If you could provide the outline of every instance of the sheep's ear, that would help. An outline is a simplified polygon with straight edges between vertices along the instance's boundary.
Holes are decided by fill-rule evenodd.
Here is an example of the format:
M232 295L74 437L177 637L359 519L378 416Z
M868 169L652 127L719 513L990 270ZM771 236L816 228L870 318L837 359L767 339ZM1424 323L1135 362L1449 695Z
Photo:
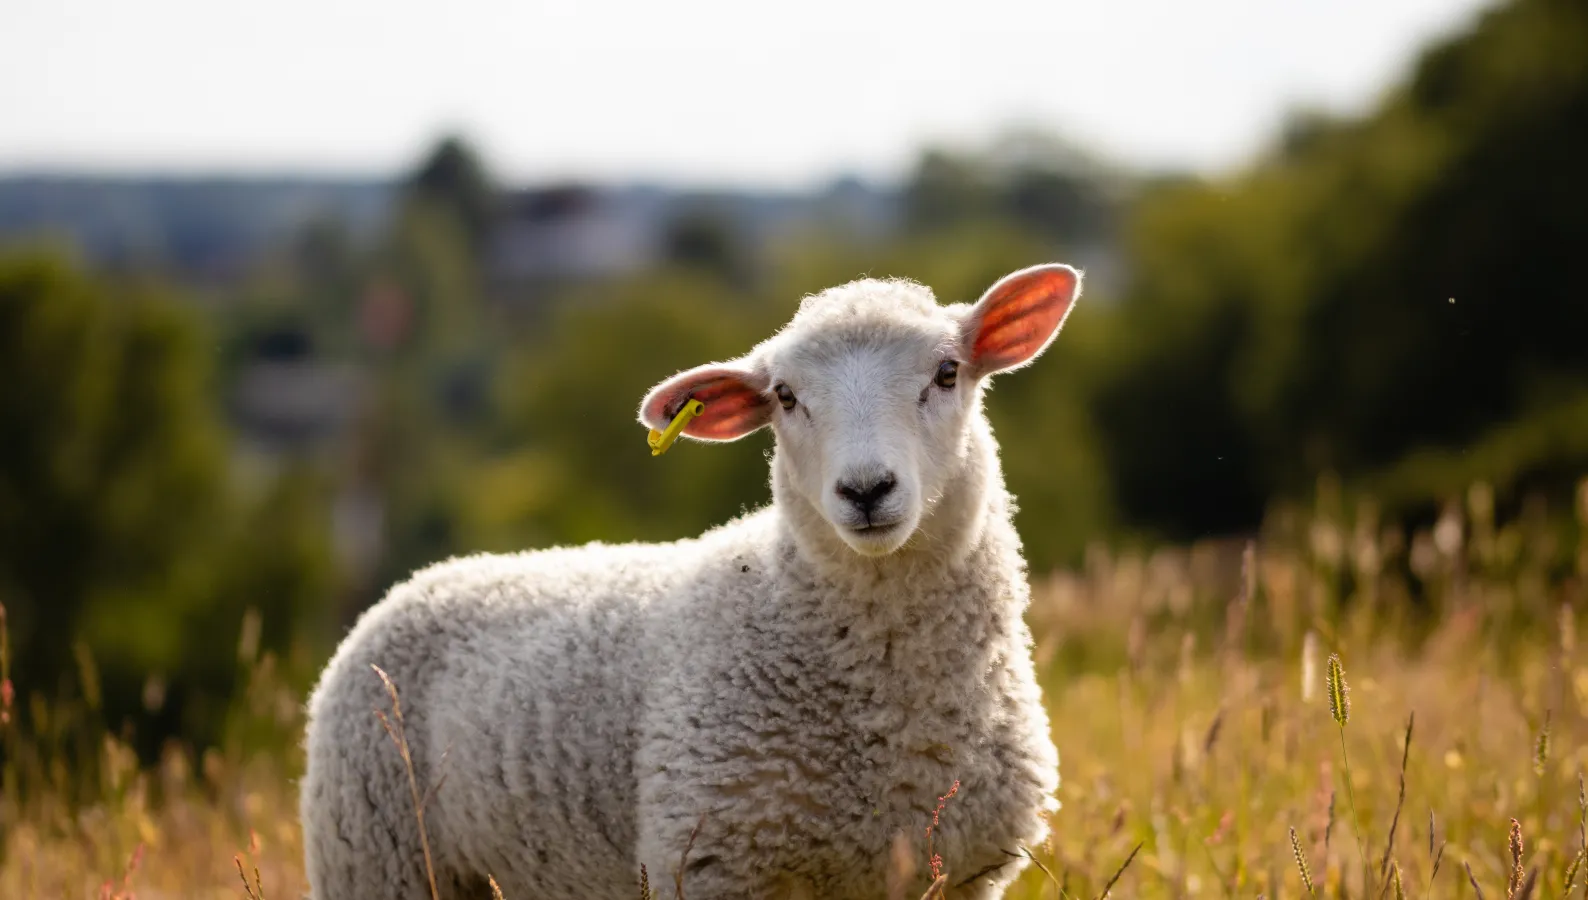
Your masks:
M653 388L642 402L639 418L642 424L657 430L664 430L690 398L704 403L704 412L690 421L682 433L688 437L711 441L730 441L738 439L768 424L771 410L767 379L753 367L730 363L705 365L680 373Z
M1031 361L1045 349L1058 333L1081 289L1081 273L1065 264L1046 264L1025 269L1009 274L990 287L964 319L962 338L967 358L977 375L986 375L1019 367Z

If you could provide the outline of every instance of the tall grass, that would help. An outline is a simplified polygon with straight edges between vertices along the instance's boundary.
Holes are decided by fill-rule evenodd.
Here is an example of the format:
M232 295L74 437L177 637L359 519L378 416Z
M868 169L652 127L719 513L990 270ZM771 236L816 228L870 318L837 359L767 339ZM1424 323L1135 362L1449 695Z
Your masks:
M1588 596L1588 488L1570 511L1526 503L1500 517L1481 486L1418 528L1381 523L1369 503L1346 504L1326 489L1313 516L1278 511L1254 543L1212 541L1145 554L1093 551L1081 569L1037 578L1031 615L1040 674L1063 763L1059 810L1045 846L1009 849L1035 860L1010 898L1184 897L1580 897L1588 851L1588 804L1579 779L1588 766L1588 660L1579 659L1578 620ZM295 897L304 890L294 780L300 772L301 704L266 658L255 661L238 709L252 732L276 737L203 751L171 746L153 767L139 767L119 736L93 723L84 703L48 702L27 684L0 698L0 897ZM944 887L957 883L953 859L900 860L919 873L941 865ZM1338 799L1357 840L1333 841ZM426 794L416 786L393 802L421 808Z

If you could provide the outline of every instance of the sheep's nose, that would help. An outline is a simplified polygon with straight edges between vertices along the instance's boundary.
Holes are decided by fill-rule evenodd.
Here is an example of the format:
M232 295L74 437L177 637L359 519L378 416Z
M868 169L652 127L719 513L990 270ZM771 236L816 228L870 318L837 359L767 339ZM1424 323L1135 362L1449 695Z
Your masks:
M890 493L896 485L896 479L892 472L885 472L877 480L868 481L858 480L839 481L835 489L838 494L851 502L860 510L868 516L878 503Z

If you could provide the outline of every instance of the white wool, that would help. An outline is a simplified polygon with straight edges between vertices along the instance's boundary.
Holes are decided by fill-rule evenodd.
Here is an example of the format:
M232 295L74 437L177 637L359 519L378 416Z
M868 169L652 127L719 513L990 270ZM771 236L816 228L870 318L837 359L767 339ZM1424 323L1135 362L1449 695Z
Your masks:
M310 881L316 900L429 897L406 771L374 712L388 703L371 664L388 672L398 687L421 790L445 777L426 807L427 829L443 898L485 897L488 873L511 900L634 898L641 864L656 885L669 883L698 826L683 872L690 900L882 898L897 838L907 842L917 871L904 890L917 897L928 883L925 831L938 797L959 781L933 838L957 897L997 897L1022 867L1016 852L1043 840L1059 766L1031 663L1025 567L981 394L987 373L966 372L951 390L932 384L941 357L963 352L971 307L938 305L925 288L908 282L864 280L806 299L790 325L730 367L747 375L777 436L771 506L691 539L669 544L602 545L455 559L420 572L363 615L330 662L311 700L302 809ZM884 474L898 482L863 518L832 486ZM776 384L795 389L799 405L785 413L771 392Z

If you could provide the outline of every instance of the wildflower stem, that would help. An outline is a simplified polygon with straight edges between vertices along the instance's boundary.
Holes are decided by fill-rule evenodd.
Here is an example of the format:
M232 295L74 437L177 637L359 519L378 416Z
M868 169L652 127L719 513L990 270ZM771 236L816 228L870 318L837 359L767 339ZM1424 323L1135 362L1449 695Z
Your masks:
M1474 875L1469 861L1463 863L1471 885L1478 900L1485 900L1485 896Z
M1110 878L1101 892L1098 896L1098 900L1105 900L1121 876L1129 867L1145 843L1139 841L1129 854Z
M405 725L398 692L394 682L381 667L372 664L371 667L382 681L391 702L391 717L377 707L375 712L402 759L407 775L430 894L433 900L439 900L434 866L425 823L426 794L420 790L409 744L406 739Z
M1409 750L1415 723L1415 713L1411 712L1407 721L1400 772L1398 797L1380 867L1380 879L1388 878L1400 815L1404 804L1406 792L1406 773L1409 761Z
M1362 864L1365 871L1370 864L1365 848L1360 823L1360 818L1355 800L1352 774L1343 724L1339 728L1344 778L1347 788L1348 800L1351 807L1353 831L1356 839Z

